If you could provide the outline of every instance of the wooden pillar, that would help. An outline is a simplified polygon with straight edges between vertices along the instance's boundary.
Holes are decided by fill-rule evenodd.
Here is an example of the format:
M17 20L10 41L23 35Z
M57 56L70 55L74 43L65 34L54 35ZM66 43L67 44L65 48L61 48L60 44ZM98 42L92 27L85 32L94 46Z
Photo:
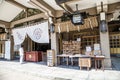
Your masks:
M102 52L103 55L105 55L104 67L107 68L111 68L111 61L110 54L110 50L109 37L109 32L108 31L104 33L100 32L100 40ZM108 29L108 24L107 27Z
M57 33L51 33L51 49L55 50L55 65L57 65L57 54L59 53L59 49L58 38Z
M12 36L11 38L11 31L10 29L10 34L8 35L9 37L10 43L11 41L11 47L10 45L11 49L10 47L11 52L10 50L11 54L11 60L14 59L15 55L14 50L14 40Z
M5 48L4 46L5 50L5 59L11 60L14 59L14 41L12 36L11 38L11 29L8 29L7 40L6 42L5 40Z
M5 42L4 41L0 41L0 57L4 58L5 54Z

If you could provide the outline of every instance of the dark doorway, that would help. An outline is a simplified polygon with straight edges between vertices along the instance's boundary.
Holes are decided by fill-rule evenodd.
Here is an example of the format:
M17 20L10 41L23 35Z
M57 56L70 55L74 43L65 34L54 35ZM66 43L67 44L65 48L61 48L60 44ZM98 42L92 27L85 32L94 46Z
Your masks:
M49 49L51 49L51 47L50 43L35 43L35 49L34 47L35 51L41 51L45 52Z

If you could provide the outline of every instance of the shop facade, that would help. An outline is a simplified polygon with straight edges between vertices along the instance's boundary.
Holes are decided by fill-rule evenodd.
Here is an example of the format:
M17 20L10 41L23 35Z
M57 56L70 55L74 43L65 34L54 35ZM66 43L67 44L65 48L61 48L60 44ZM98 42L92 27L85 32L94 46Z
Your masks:
M25 56L28 61L33 59L28 59L34 57L42 56L42 58L37 58L40 59L36 61L43 61L47 62L47 50L54 50L54 64L57 65L58 65L58 56L61 56L62 54L69 55L73 55L77 54L84 55L86 51L86 47L88 46L91 47L91 55L95 56L94 55L94 44L99 44L100 46L101 55L105 57L104 62L105 69L106 68L111 68L111 59L110 55L118 55L119 57L120 51L120 35L119 30L120 32L120 27L119 20L114 23L109 23L113 21L111 21L106 24L106 30L108 31L103 32L101 31L100 20L100 16L90 16L84 19L84 24L80 25L74 25L71 21L70 19L63 19L62 21L62 18L52 18L52 23L47 14L47 17L46 14L42 13L39 14L31 16L15 21L11 22L9 26L10 28L9 33L11 34L6 34L7 39L6 37L4 40L1 38L0 45L0 56L9 60L16 59L20 58L19 57L19 53L18 51L22 43L24 46L25 54L30 54L32 55L27 55ZM47 33L49 37L48 40L48 42L44 42L45 40L45 39L41 41L38 42L33 39L34 36L38 35L37 37L39 37L40 36L36 33L36 35L29 35L31 34L30 29L26 30L24 30L26 34L25 36L24 34L24 39L21 43L17 44L15 42L16 37L15 39L14 37L13 30L18 29L29 28L34 29L31 27L35 27L35 25L43 24L46 19L41 18L41 16L45 18L47 18L47 24L48 28L45 34ZM6 51L5 53L6 49L5 43L8 41L10 41L10 43L8 43L10 46L9 54L9 58L7 57L8 58L5 57ZM93 7L89 9L81 10L81 12L84 11L86 11L92 14L96 13L96 12ZM59 13L63 13L63 11L56 11L56 15L62 15ZM105 19L107 20L107 19L111 18L111 15L106 15ZM116 3L114 4L110 4L114 7L120 4L120 3ZM114 9L112 8L111 7L109 11L111 11ZM55 24L54 25L51 29L51 24ZM68 59L68 64L72 64L69 61ZM76 43L77 40L80 43ZM50 30L53 28L54 28L52 31ZM21 29L22 33L19 34L22 34L23 32ZM43 38L47 36L42 35L44 36ZM36 54L40 54L41 55L36 55ZM72 47L72 48L70 48L68 47ZM77 47L75 48L73 48L73 47ZM27 53L30 52L32 53Z

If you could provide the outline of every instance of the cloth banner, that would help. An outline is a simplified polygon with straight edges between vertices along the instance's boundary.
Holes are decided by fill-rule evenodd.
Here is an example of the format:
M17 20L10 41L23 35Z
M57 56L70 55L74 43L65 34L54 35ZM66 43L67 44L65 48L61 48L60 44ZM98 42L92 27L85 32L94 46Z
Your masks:
M25 39L27 29L26 31L26 28L22 28L20 29L13 29L12 31L14 40L14 44L17 45L18 45L22 44Z
M49 43L49 37L48 26L48 22L44 22L44 23L34 25L29 27L18 29L13 29L12 31L15 45L19 45L22 44L25 39L25 36L28 35L31 39L32 40L35 42L40 43Z
M41 43L49 43L49 37L48 26L48 22L43 22L45 23L38 24L31 27L27 27L27 34L34 42Z

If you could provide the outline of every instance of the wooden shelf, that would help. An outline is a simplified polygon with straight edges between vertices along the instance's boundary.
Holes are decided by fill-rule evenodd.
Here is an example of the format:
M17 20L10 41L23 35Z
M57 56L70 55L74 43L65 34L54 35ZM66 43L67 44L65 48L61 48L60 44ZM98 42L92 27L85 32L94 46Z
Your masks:
M80 53L81 46L81 42L79 41L63 41L63 54L73 54Z

